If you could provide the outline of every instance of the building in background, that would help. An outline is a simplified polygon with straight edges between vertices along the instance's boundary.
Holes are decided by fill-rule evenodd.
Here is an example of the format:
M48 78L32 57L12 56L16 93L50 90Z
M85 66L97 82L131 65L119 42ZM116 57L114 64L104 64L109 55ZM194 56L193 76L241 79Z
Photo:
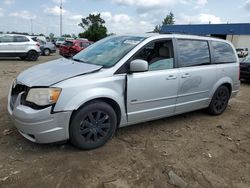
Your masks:
M236 48L250 49L250 23L236 23L234 24L208 24L178 25L163 25L161 29L161 33L174 33L189 34L207 36L215 37L227 40L232 42Z

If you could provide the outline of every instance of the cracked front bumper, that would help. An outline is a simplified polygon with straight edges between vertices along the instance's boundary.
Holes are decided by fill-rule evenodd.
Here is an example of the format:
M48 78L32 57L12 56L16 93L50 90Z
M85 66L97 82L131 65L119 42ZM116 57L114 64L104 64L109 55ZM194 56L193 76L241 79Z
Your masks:
M69 124L71 112L66 112L52 113L52 107L49 107L42 109L37 110L21 104L20 101L22 93L20 93L17 98L15 103L13 107L10 106L10 94L8 100L8 111L13 122L14 122L15 126L22 135L29 140L33 142L40 143L50 143L62 141L69 139Z

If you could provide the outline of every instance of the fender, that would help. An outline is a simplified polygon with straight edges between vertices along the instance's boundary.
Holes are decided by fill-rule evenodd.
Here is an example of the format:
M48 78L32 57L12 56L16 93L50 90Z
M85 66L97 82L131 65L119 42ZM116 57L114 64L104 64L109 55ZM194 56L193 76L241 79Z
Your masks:
M65 105L61 106L56 105L54 109L54 111L73 111L78 109L83 105L88 102L92 100L102 98L106 98L111 99L117 103L120 108L121 112L121 116L120 125L121 126L127 123L126 113L125 109L124 92L125 91L116 91L112 89L108 88L104 88L102 87L100 88L95 88L84 90L76 95L65 103Z
M216 82L216 85L215 83L212 90L211 90L209 94L209 97L211 100L215 92L220 86L224 84L228 84L228 82L231 86L232 89L233 87L233 80L229 77L224 77L222 78Z

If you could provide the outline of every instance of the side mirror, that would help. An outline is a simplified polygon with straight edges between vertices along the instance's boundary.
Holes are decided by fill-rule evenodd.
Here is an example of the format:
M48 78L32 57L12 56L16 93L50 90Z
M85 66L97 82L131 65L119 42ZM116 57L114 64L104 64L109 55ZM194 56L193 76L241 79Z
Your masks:
M130 64L130 72L143 72L148 71L148 62L144 60L138 59L131 61Z

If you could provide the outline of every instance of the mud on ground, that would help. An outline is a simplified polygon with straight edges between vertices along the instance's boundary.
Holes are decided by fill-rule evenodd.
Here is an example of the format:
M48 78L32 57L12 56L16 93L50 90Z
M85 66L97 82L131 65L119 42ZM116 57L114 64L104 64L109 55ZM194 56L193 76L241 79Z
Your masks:
M188 184L187 187L196 188L218 188L223 187L234 188L250 188L250 83L243 83L238 97L231 100L229 106L223 115L214 117L209 115L204 110L141 124L125 128L119 129L115 137L103 147L92 151L79 151L69 144L60 144L40 145L29 142L20 135L14 127L8 116L6 108L7 102L7 95L10 83L21 71L33 65L58 58L58 54L48 57L40 57L38 62L23 61L16 59L0 59L0 187L101 187L139 187L160 188L164 187L175 188L171 185L168 173L172 170L179 177Z

